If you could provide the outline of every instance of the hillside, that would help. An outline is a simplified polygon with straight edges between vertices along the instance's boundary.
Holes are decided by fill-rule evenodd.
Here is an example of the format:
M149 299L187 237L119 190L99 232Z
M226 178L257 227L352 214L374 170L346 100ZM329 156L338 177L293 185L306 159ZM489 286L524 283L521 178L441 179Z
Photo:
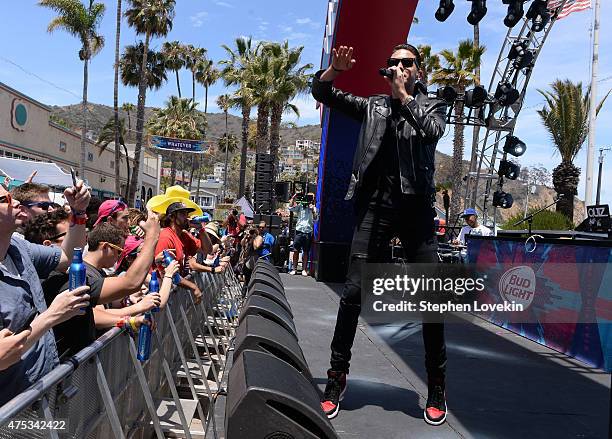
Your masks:
M307 125L301 127L281 129L282 145L293 145L297 139L306 139L320 142L321 130L319 125ZM511 216L524 210L526 191L526 185L520 181L508 181L504 187L505 191L511 193L514 199L514 206L508 210L498 209L502 222ZM111 107L90 102L89 107L90 116L88 120L88 127L96 136L108 119L114 115ZM82 118L80 104L65 106L52 106L52 113L55 118L62 119L70 127L76 130L81 126ZM213 142L225 133L225 117L223 113L207 113L208 136ZM450 182L452 157L436 151L436 183ZM535 194L529 196L529 207L543 206L549 204L554 199L555 191L551 188L544 186L538 186ZM236 135L240 140L241 132L241 118L228 114L228 133ZM584 218L585 212L584 202L576 199L575 206L575 218ZM134 142L135 114L130 114L132 134L128 136L128 142ZM145 113L145 119L150 116L153 108L147 107ZM127 118L127 113L120 112L120 117ZM464 168L467 172L469 163L464 161ZM252 112L252 122L256 116L255 111ZM238 155L237 150L232 156ZM438 204L442 205L441 198Z

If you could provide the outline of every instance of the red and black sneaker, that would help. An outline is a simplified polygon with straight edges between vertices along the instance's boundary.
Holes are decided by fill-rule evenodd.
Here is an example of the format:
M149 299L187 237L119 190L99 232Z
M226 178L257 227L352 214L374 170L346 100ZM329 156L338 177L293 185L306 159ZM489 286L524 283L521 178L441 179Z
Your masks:
M431 425L440 425L445 422L447 415L447 408L444 388L439 385L434 385L429 388L427 401L425 410L424 411L424 420Z
M327 373L328 375L328 380L321 403L322 410L329 419L332 419L337 416L340 406L339 402L343 399L346 389L346 373L344 372L334 371L330 369Z

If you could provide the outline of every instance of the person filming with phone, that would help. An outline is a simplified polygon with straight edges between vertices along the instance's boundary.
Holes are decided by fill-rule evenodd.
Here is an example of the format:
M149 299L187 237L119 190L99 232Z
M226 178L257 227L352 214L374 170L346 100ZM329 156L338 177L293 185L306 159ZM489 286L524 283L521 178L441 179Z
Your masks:
M329 418L336 416L346 387L353 342L361 309L361 279L363 264L371 262L385 262L389 243L392 238L399 237L408 263L437 263L437 245L434 227L434 159L436 146L445 131L446 105L442 100L429 98L426 93L420 54L417 48L409 44L399 44L391 49L385 68L379 70L391 94L360 97L333 87L333 81L340 75L349 75L356 62L354 48L345 46L333 49L331 63L327 69L316 74L312 84L312 95L316 100L332 109L341 111L362 124L353 161L352 173L345 200L354 200L356 224L352 240L348 272L340 303L331 349L331 367L328 371L328 381L321 403L322 408ZM445 381L446 357L443 323L425 322L422 328L425 350L428 391L428 397L424 413L425 421L433 425L442 424L446 418Z
M293 270L288 274L295 275L297 272L297 266L300 252L302 252L302 276L308 276L308 263L312 237L314 221L317 219L317 210L314 204L314 194L310 193L305 195L302 193L296 193L290 198L289 210L297 215L296 230L293 245L294 249L293 256Z

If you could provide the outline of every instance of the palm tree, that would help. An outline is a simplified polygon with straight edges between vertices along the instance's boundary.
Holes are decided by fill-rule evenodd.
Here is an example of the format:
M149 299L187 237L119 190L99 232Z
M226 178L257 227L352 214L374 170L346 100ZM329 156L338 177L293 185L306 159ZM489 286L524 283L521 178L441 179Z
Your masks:
M203 60L196 65L195 80L200 84L204 86L205 90L205 102L204 113L207 113L208 93L210 85L211 86L219 79L220 75L219 70L215 68L212 60Z
M195 102L196 73L200 67L201 69L201 63L205 62L206 49L193 46L194 45L187 45L185 48L184 61L186 68L190 70L192 74L192 98Z
M589 111L590 87L583 93L582 82L574 83L569 80L556 80L551 85L552 91L546 91L538 90L546 100L546 105L538 112L546 129L549 133L554 145L561 157L561 163L553 171L553 186L561 198L556 207L557 211L561 212L573 222L574 198L577 192L580 174L580 169L574 165L573 161L584 143L588 135L589 125L588 121ZM610 92L610 90L596 108L596 115L600 111Z
M173 41L171 42L164 42L162 48L162 52L166 59L167 68L175 72L177 85L178 97L181 98L181 91L179 77L179 70L185 66L185 46L178 41Z
M225 66L222 71L221 75L227 85L238 85L238 88L232 97L232 107L240 108L242 116L241 148L240 171L238 197L242 197L245 193L248 140L248 131L250 119L250 114L253 103L253 92L247 70L248 65L252 60L255 51L253 47L251 38L240 37L235 40L236 49L233 49L226 45L222 46L228 55L228 59L220 61L220 64Z
M153 135L183 139L200 139L204 137L207 129L207 123L205 115L197 110L197 103L191 99L179 98L175 96L171 96L164 108L154 110L152 115L147 123L148 132ZM175 182L176 174L176 165L171 168L171 179Z
M476 67L480 64L481 58L485 50L483 46L475 47L473 41L468 39L460 42L456 53L447 49L440 52L445 66L433 72L430 83L454 87L458 94L464 94L467 87L478 83L475 73ZM450 217L455 219L461 208L461 188L464 171L463 170L464 136L463 111L463 102L455 102L455 116L453 150L453 168L451 176L452 190Z
M147 62L146 74L142 75L142 62L144 55L144 44L141 40L138 44L125 46L124 51L119 62L122 82L125 86L139 86L141 75L146 77L147 88L153 90L159 89L167 79L165 57L159 52L148 49L146 58ZM130 103L124 103L122 109L127 112L129 117L129 111L133 112L136 107Z
M432 53L432 49L430 45L419 45L417 48L419 51L421 58L421 72L426 82L428 82L431 75L436 71L440 69L440 57L436 54Z
M218 97L216 101L217 106L222 109L225 115L225 132L223 137L221 140L223 140L225 147L225 156L224 177L224 181L223 200L227 192L227 171L229 154L228 129L228 112L232 104L231 102L231 98L228 94L223 94ZM220 147L222 145L221 141L219 143Z
M81 46L79 53L79 58L83 63L83 97L82 101L83 123L81 134L80 178L85 179L86 146L87 120L88 63L90 59L98 53L104 45L104 37L97 32L105 11L105 5L101 3L95 3L94 0L90 0L87 7L78 0L40 0L38 5L49 8L58 14L52 19L47 28L50 33L58 29L63 29L80 40Z
M266 153L269 147L269 120L271 104L273 93L274 70L275 64L273 54L269 51L264 50L264 45L260 43L255 50L255 54L247 70L248 80L250 81L253 92L254 102L257 106L257 153Z
M274 160L275 169L278 169L278 151L280 144L280 129L283 113L287 111L293 111L299 118L299 111L297 107L289 103L296 96L309 90L309 85L312 75L305 72L312 68L313 64L308 64L298 67L303 49L303 46L290 48L287 40L282 45L276 43L267 45L265 50L272 54L274 66L273 70L272 93L270 104L270 151Z
M119 115L118 95L119 91L119 68L120 46L120 36L122 12L122 4L121 0L117 0L116 25L115 53L114 76L114 95L113 99L114 119L114 128L115 126L114 139L115 145L119 145L121 134L119 131L120 124ZM118 147L115 147L115 191L116 195L121 195L120 172L119 162L121 158L121 155ZM129 161L127 153L126 157L128 169L128 185L129 183ZM126 186L126 193L122 196L127 196L127 183Z
M151 37L165 37L172 28L172 22L174 15L175 0L129 0L132 7L125 12L129 25L135 28L137 34L145 36L143 48L140 72L145 72L139 77L136 130L136 141L134 166L135 172L132 173L132 179L128 196L128 202L131 206L134 203L138 181L138 172L141 162L141 153L143 146L146 93L149 78L148 69L149 64L147 60L149 52L149 45Z
M121 153L118 154L119 158L117 159L117 151L119 151L119 145L123 147L124 152L126 159L127 180L126 187L126 193L129 193L130 175L131 171L130 169L129 156L126 144L127 132L125 126L125 119L120 119L118 125L115 125L115 118L111 117L103 127L96 142L96 146L100 148L99 153L99 157L111 142L115 142L115 160L119 161L115 163L115 169L118 169L121 161ZM116 136L118 133L119 140L116 142ZM118 178L119 188L120 186L120 181ZM116 194L120 194L120 190Z
M129 135L130 137L132 128L131 127L131 118L130 114L137 108L131 103L127 102L122 104L121 109L123 111L127 113L128 129L128 137Z

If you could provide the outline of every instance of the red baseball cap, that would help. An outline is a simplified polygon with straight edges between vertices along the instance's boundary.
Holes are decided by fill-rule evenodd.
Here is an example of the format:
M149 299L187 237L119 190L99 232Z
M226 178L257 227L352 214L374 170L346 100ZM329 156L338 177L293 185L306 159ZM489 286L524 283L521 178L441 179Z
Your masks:
M133 235L129 235L126 239L123 247L123 251L120 256L115 266L116 268L120 266L124 258L128 256L128 255L136 250L144 241L144 240L140 238Z
M116 200L107 200L103 202L100 206L98 210L98 217L95 223L94 222L94 227L107 218L116 212L124 211L128 206L123 200L118 199Z

